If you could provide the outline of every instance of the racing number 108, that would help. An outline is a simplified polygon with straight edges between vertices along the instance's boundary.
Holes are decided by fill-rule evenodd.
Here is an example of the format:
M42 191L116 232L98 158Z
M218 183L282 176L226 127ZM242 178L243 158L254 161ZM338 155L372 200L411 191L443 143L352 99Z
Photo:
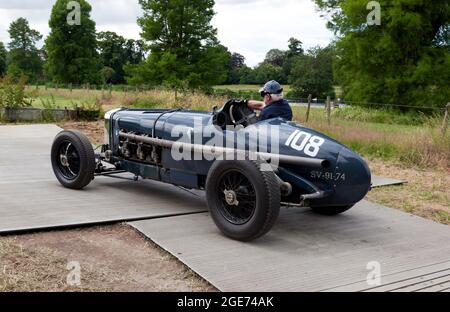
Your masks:
M320 147L324 144L325 140L322 138L317 136L313 136L306 132L297 130L291 134L286 142L286 146L289 146L294 149L298 151L303 151L307 155L311 157L316 157L320 151Z

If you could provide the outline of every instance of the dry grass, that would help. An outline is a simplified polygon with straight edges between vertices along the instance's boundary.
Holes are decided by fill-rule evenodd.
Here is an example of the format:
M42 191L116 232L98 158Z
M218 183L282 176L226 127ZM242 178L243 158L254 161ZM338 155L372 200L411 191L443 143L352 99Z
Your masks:
M373 174L404 180L409 183L401 186L397 186L377 188L373 190L368 194L367 199L378 203L410 213L445 224L450 224L450 194L449 190L450 182L450 169L444 170L439 170L432 168L427 169L406 167L402 164L377 160L370 160L369 164Z
M23 292L38 291L92 291L93 288L86 286L69 286L66 280L69 272L66 267L68 263L67 260L50 249L42 248L38 251L25 248L14 239L8 238L2 238L0 241L0 291L19 291ZM83 275L86 280L103 280L102 276L86 267L83 271ZM105 288L95 288L95 290L108 290Z
M61 231L52 231L21 235L16 237L0 237L0 291L120 291L182 291L186 292L201 291L217 291L214 287L194 273L175 258L125 224L111 225ZM67 278L70 271L67 267L71 261L77 261L80 266L80 286L68 286Z

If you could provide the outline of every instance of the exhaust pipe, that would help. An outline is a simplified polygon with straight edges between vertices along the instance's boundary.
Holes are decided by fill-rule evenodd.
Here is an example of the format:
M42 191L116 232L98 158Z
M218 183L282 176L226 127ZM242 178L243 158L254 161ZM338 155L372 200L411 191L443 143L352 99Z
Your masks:
M196 153L201 153L217 157L231 154L235 154L248 158L249 154L256 156L255 159L261 159L265 161L278 160L281 164L303 166L317 168L328 168L330 165L330 161L323 159L318 159L285 155L260 152L253 152L242 150L212 146L194 144L179 142L132 134L127 133L120 131L118 136L129 140L139 142L170 149L174 148L176 149L189 150Z

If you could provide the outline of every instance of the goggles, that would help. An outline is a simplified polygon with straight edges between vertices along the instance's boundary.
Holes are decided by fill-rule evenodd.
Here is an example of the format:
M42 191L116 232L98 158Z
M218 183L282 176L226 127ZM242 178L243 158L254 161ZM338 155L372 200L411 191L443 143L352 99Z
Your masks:
M283 90L283 88L279 90L275 93L265 92L267 91L261 90L260 93L261 97L264 97L269 94L282 94Z

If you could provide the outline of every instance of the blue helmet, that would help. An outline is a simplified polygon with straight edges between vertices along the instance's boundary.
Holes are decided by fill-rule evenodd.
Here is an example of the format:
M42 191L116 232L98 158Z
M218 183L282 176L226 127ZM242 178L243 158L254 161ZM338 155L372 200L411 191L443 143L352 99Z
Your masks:
M267 82L262 89L260 89L261 96L263 96L267 94L281 94L283 91L281 84L274 80Z

